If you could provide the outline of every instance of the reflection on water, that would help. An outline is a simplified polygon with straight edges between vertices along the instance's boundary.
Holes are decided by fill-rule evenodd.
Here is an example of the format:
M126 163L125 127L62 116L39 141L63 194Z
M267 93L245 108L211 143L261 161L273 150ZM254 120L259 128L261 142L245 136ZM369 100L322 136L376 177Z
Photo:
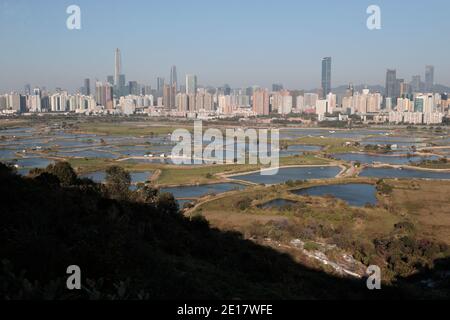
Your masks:
M172 193L176 199L181 199L185 198L190 199L199 198L209 194L218 194L230 191L237 190L241 190L245 188L245 186L239 184L233 183L221 183L219 184L204 185L194 186L190 186L167 188L163 188L159 191L166 193Z
M337 176L341 170L339 167L294 167L290 168L280 168L276 175L268 176L261 175L260 172L250 174L235 176L231 179L246 181L259 184L277 184L284 183L288 181L315 179L333 178Z
M363 206L367 204L375 205L377 202L376 194L376 190L375 186L367 184L341 184L339 185L330 185L313 187L299 190L292 192L298 195L321 196L331 195L337 198L344 200L352 206Z

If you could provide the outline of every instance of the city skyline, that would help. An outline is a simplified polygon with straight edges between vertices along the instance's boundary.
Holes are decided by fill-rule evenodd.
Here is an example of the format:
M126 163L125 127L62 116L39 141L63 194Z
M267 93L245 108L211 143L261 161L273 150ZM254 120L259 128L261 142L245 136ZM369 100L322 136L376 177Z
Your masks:
M381 84L374 84L374 86L384 87L384 95L387 97L399 96L402 91L401 85L411 86L415 91L432 92L435 85L443 85L435 82L435 67L432 65L426 65L423 79L421 74L412 75L411 80L405 79L397 79L397 69L387 69L385 85ZM122 57L120 48L114 49L114 75L108 75L103 79L96 77L94 83L107 83L114 87L115 93L120 96L131 94L139 95L141 93L133 93L130 86L139 86L151 88L162 96L166 81L164 76L157 76L155 86L129 79L122 71ZM333 73L332 57L323 57L321 61L321 82L319 86L310 90L303 88L285 88L282 82L274 83L269 87L254 85L246 88L268 88L272 87L273 91L279 91L285 89L292 91L301 90L308 92L320 92L323 99L335 89L341 87L356 84L351 82L335 85L332 81L332 71ZM180 92L186 91L188 93L193 94L199 87L208 88L215 87L208 84L199 84L197 74L185 74L181 84L179 84L176 64L170 67L168 86L174 87L176 93L180 88ZM91 78L84 78L82 86L72 90L58 86L52 89L41 85L32 85L26 82L23 87L16 90L9 91L28 94L32 88L44 88L51 92L65 90L69 92L85 94L91 91ZM227 87L231 89L228 83L224 80L224 84L215 88ZM367 85L367 83L359 83L355 85ZM244 88L233 86L234 89Z
M280 82L287 88L313 89L321 86L319 58L333 56L333 86L351 83L383 85L385 69L398 69L399 77L410 80L415 74L423 74L423 66L432 65L436 67L435 83L450 85L450 75L442 71L450 69L450 63L446 56L449 44L440 41L439 50L429 50L428 46L439 41L438 29L445 27L445 19L450 4L436 0L428 2L427 6L440 6L432 17L422 16L423 4L411 3L406 7L402 4L379 1L382 12L382 30L370 31L366 26L368 1L327 2L322 4L300 3L285 0L278 4L266 4L257 7L252 0L243 4L233 1L217 12L218 3L208 5L203 1L187 4L177 0L171 5L154 2L143 4L139 11L130 2L110 1L108 9L100 2L77 1L82 11L82 30L71 31L65 28L67 1L57 4L51 2L10 1L2 0L0 4L0 39L9 45L4 48L0 67L8 77L0 77L0 89L4 91L19 90L29 82L32 86L61 87L74 91L80 87L80 79L90 78L102 80L113 73L111 51L120 47L123 56L122 71L131 80L156 86L155 79L160 76L169 79L167 70L175 64L179 75L195 73L199 78L199 84L219 86L229 82L235 87L248 87L254 85L265 87ZM185 12L175 21L170 20L169 13L173 5ZM419 18L423 19L420 26L413 23ZM418 43L418 37L427 40Z

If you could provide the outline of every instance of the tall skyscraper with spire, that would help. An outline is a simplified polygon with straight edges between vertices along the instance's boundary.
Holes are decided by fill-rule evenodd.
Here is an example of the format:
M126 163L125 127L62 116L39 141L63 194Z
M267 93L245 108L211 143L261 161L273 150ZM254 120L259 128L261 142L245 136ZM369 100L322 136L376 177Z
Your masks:
M177 76L177 69L175 65L174 64L171 68L170 77L170 86L173 87L177 90L178 83Z
M114 84L116 87L119 86L119 78L121 74L121 69L122 65L121 60L121 54L120 49L117 48L115 51L115 67L114 80Z

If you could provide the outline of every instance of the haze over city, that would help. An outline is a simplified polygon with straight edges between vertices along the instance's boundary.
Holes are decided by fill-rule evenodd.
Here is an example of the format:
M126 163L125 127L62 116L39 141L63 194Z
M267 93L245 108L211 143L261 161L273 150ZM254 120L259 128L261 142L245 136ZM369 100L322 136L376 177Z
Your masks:
M373 1L339 1L305 2L285 0L272 3L256 1L207 2L202 0L193 2L177 1L166 2L116 1L75 1L81 9L82 30L67 30L65 23L68 16L66 9L74 1L46 1L32 2L20 0L11 1L1 0L0 5L0 39L3 44L0 65L0 92L22 91L27 82L33 86L45 86L51 90L57 87L77 91L85 78L104 80L113 73L114 59L112 52L117 47L121 48L123 60L122 72L127 75L127 80L133 80L156 87L156 77L169 78L170 66L177 65L179 78L191 73L198 75L199 85L221 86L226 83L233 87L246 87L254 85L269 87L274 83L283 83L285 88L310 90L321 86L321 57L333 56L332 87L351 83L360 84L385 85L386 69L397 69L398 77L410 80L413 75L424 74L424 65L435 65L435 84L450 85L450 75L443 72L450 69L448 54L450 46L439 31L448 29L447 15L450 5L447 1L432 0L427 2L377 1L382 11L382 29L371 31L366 28L366 9ZM440 8L431 15L423 14L430 8Z

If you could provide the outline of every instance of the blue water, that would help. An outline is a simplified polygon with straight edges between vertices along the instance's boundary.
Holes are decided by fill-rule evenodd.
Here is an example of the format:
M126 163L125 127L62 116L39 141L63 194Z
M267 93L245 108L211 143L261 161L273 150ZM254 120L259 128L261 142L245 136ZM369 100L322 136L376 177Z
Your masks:
M409 169L405 169L399 170L401 169L387 168L365 168L360 175L362 177L387 178L406 178L429 179L441 179L450 180L450 172L434 172L418 170Z
M6 136L10 137L12 136L21 137L25 137L32 136L33 134L34 129L32 128L14 128L12 129L0 130L0 136Z
M95 182L99 183L103 183L106 179L106 173L104 172L93 172L95 173L90 173L82 175L81 177L86 178L88 178Z
M46 168L46 167L54 162L55 161L43 158L21 158L23 159L18 159L16 163L21 167L30 168Z
M432 142L436 143L438 145L442 145L440 146L446 145L450 145L450 137L443 139L436 140Z
M401 142L408 143L419 143L424 141L424 138L416 137L396 136L383 136L381 137L371 137L366 139L366 141L373 141L380 142L380 141L386 144L390 144L403 143Z
M144 183L150 180L153 174L152 172L132 172L130 173L131 179L133 184L138 183Z
M245 186L239 184L231 183L220 183L222 184L217 184L194 186L189 186L169 188L162 188L160 191L164 193L172 193L176 199L185 198L190 199L199 198L209 194L218 194L230 191L237 190L241 190L245 188Z
M48 144L51 146L57 146L65 148L71 147L74 148L92 147L91 146L98 143L98 141L94 140L92 142L88 142L88 139L84 138L83 139L77 140L63 140L61 139L53 140Z
M12 159L17 158L15 154L16 150L6 149L1 149L0 152L0 159Z
M339 167L298 167L294 168L281 168L276 175L263 176L260 172L250 174L235 176L231 179L246 181L259 184L280 184L290 180L299 180L320 179L333 178L337 176L341 170Z
M396 165L407 164L411 162L420 162L423 160L436 160L439 158L435 156L424 157L420 156L405 157L398 156L376 155L372 155L356 153L345 153L343 154L334 154L333 157L340 160L351 162L359 162L365 164L371 164L375 162L390 164Z
M292 192L298 195L321 196L331 195L337 198L341 199L345 201L352 206L364 206L367 204L375 205L377 202L376 194L376 190L375 186L367 184L341 184L339 185L334 185L320 186L304 189L299 190Z

